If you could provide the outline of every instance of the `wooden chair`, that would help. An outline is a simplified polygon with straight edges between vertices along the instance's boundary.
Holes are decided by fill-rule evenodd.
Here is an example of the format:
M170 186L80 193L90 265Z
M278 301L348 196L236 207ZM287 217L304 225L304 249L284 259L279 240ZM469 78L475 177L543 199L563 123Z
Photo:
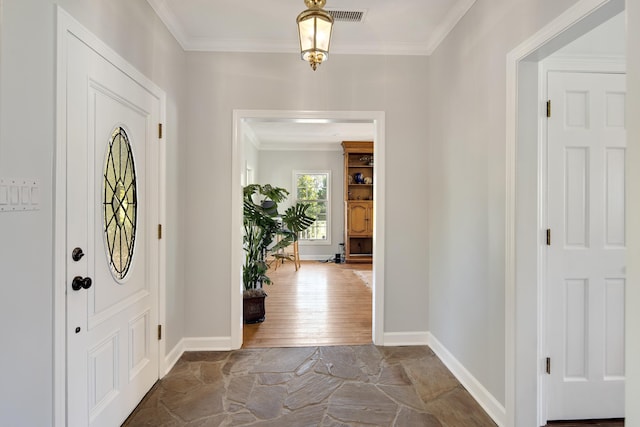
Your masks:
M296 271L300 268L301 264L300 266L299 246L298 241L297 239L293 244L293 254L294 262L296 266Z
M286 251L287 247L281 253L277 253L273 254L275 263L274 270L277 270L279 264L283 262L288 259L294 262L295 269L297 272L301 265L300 262L299 249L298 240L295 240L291 245L294 253L290 254Z
M285 248L280 249L276 252L270 254L273 260L267 261L269 266L274 265L274 270L277 270L279 264L283 264L285 260L292 260L294 263L296 272L300 267L300 258L299 253L298 236L296 232L296 240ZM275 244L279 243L282 239L282 235L277 235ZM292 247L293 251L294 252L290 253L286 250L290 247ZM283 226L282 221L280 223L282 228Z
M282 218L283 222L283 226L286 226L288 230L295 234L296 238L292 244L293 248L293 258L289 255L284 256L283 259L291 259L294 261L296 272L301 267L299 251L299 233L307 229L316 220L305 213L310 206L310 205L298 202L296 205L287 208Z

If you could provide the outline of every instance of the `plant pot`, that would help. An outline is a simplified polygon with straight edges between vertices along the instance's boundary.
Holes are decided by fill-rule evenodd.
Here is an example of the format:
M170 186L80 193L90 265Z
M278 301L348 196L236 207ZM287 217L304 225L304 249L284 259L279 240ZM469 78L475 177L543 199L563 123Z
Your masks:
M262 295L256 296L247 296L243 297L243 317L244 323L249 324L259 323L264 322L265 318L265 304L266 292Z

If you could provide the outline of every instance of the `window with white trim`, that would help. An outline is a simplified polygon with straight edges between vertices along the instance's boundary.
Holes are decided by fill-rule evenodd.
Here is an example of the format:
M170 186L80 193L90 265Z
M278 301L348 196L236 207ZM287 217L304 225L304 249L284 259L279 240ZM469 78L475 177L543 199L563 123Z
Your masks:
M307 211L308 216L316 218L316 221L308 228L299 234L299 238L301 242L310 242L330 244L330 177L330 171L294 171L294 176L295 202L305 203L310 205Z

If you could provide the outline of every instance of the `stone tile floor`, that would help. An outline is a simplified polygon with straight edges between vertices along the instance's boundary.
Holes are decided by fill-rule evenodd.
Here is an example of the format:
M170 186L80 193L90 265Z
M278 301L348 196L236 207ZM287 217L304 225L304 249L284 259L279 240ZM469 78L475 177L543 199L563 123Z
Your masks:
M379 347L368 345L361 346L249 349L226 352L186 352L168 375L157 383L123 426L184 426L203 427L226 426L297 427L308 426L343 427L386 426L411 427L418 426L449 427L496 426L489 417L428 347Z

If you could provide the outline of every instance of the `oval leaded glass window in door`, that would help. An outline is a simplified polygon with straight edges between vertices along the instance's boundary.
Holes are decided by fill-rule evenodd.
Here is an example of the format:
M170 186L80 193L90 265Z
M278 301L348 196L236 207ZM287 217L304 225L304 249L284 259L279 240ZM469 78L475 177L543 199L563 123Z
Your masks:
M107 152L104 173L104 222L105 240L110 268L113 275L118 281L124 279L130 267L134 251L136 232L137 202L137 194L136 173L132 150L127 134L122 127L116 127L111 136Z

